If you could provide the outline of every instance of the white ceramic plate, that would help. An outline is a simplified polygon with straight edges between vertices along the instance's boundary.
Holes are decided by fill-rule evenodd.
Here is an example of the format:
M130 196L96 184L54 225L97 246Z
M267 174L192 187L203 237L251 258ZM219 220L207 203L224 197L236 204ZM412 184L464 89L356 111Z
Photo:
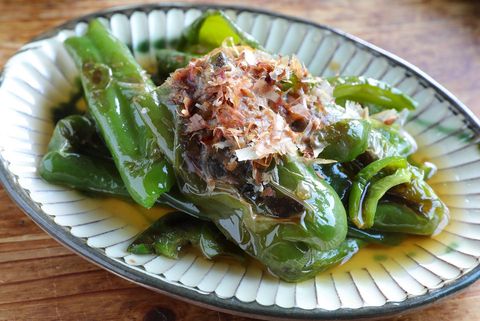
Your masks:
M45 152L53 129L51 109L78 91L77 70L62 44L64 39L84 31L88 20L99 16L116 36L131 47L138 61L145 67L155 63L155 47L177 37L183 28L211 6L171 5L155 5L112 9L71 21L41 36L25 46L8 61L2 75L0 87L1 114L0 121L0 176L5 187L22 209L52 236L84 257L125 278L152 289L215 308L266 318L316 319L368 317L390 314L429 303L468 285L480 276L480 154L477 139L480 126L474 115L451 94L418 69L389 53L343 32L295 18L253 9L218 6L270 51L285 54L296 54L313 74L328 76L336 74L363 75L380 79L397 87L414 97L419 103L419 107L410 118L405 128L417 139L422 157L435 163L440 171L430 182L451 210L451 222L441 234L432 238L416 238L399 247L385 250L365 249L350 262L307 281L294 284L278 280L256 265L245 266L229 262L212 262L189 252L178 260L151 255L132 255L124 251L136 234L148 226L156 214L142 211L137 207L116 201L105 202L90 198L75 191L49 184L41 180L36 171L37 163Z

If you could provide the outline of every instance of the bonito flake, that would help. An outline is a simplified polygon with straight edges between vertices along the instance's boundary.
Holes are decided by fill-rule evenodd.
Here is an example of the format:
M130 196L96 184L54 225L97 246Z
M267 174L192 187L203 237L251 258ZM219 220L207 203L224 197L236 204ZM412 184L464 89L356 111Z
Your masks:
M204 57L192 60L187 67L178 70L169 78L168 83L173 90L171 100L181 108L179 114L184 120L187 134L200 136L203 142L207 142L217 149L229 148L239 161L263 161L279 155L299 155L312 158L318 156L322 148L322 143L311 144L312 136L326 126L344 118L361 118L364 112L358 105L349 104L347 109L335 104L332 95L332 88L327 81L311 75L296 57L284 57L271 55L263 51L244 46L226 46L216 49Z

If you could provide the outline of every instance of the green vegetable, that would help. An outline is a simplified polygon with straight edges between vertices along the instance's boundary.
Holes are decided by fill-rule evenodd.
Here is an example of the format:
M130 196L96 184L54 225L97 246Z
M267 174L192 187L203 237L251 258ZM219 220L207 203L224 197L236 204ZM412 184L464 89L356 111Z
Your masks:
M142 121L138 111L133 106L133 101L136 96L143 95L148 103L153 103L154 98L145 94L154 90L155 86L135 60L126 46L111 35L99 21L94 20L89 25L86 35L81 37L73 37L66 40L65 44L74 59L79 70L84 91L88 102L89 110L100 130L101 135L105 141L113 157L116 166L129 193L136 202L146 207L151 207L161 194L169 190L174 183L174 176L170 166L162 154L172 150L172 146L164 146L169 143L163 141L163 145L157 146L157 141ZM163 130L171 130L173 124L171 123ZM168 118L171 113L163 113ZM169 122L167 118L162 123Z
M293 201L303 206L301 213L288 213L294 217L279 218L267 216L259 204L243 196L232 186L220 183L216 185L215 190L209 191L199 178L187 172L182 163L175 166L178 170L178 181L181 192L204 213L208 213L208 219L212 220L227 236L235 241L240 247L256 257L261 256L261 252L273 242L280 239L293 242L301 242L320 250L326 250L334 248L340 244L345 238L347 226L344 209L338 197L331 187L317 177L313 170L308 166L292 161L286 161L284 165L278 168L278 180L271 184L278 194L277 198L278 202L286 202L285 206L290 206Z
M335 190L344 204L348 205L348 197L352 183L351 174L347 168L341 163L336 163L330 164L321 164L323 165L315 164L313 166L314 170Z
M387 157L397 156L406 157L414 153L417 148L415 141L407 132L397 126L396 124L388 125L370 118L371 128L368 139L368 145L367 152L374 159L381 159Z
M364 230L356 228L352 226L349 226L347 235L351 238L355 238L363 241L368 243L372 243L380 245L384 245L391 246L400 244L406 237L406 234L396 233L392 233L370 230Z
M288 282L298 282L313 277L319 273L348 260L359 251L361 247L365 245L363 241L353 238L348 238L334 249L327 251L320 251L307 247L302 243L295 243L280 241L273 244L265 250L262 260L268 263L267 266L270 272Z
M216 48L220 47L227 38L231 38L233 43L231 44L240 45L247 45L253 48L261 48L257 41L251 36L243 31L226 15L221 11L215 11L209 10L197 19L188 27L184 30L178 42L178 45L174 47L181 51L197 54L204 54Z
M387 190L396 185L410 181L410 174L407 169L408 163L406 159L399 157L389 157L378 160L366 166L357 174L353 183L349 198L349 216L351 220L357 227L362 229L369 228L373 226L376 210L376 206L380 198L384 195ZM377 174L386 168L396 170L393 174L372 181Z
M415 160L413 156L408 158L409 163L413 165L418 168L424 172L424 180L428 180L429 179L435 175L437 171L437 169L436 165L430 162L426 161L420 162Z
M386 195L378 204L375 216L374 229L389 232L398 232L421 235L431 235L437 232L447 224L449 217L449 212L447 207L424 180L424 173L422 170L410 165L409 169L412 174L412 179L407 183L396 186L389 190Z
M327 159L331 159L340 162L347 162L355 159L367 149L370 130L370 122L366 120L361 120L350 119L339 121L329 126L318 135L318 140L327 144L324 150L320 153L319 157Z
M56 126L49 144L47 153L40 162L39 173L44 179L50 182L59 183L77 189L116 195L128 195L124 185L112 161L108 159L108 153L105 152L105 147L97 133L92 119L84 116L76 115L72 115L59 121Z
M130 199L131 197L122 180L108 150L99 136L93 120L89 116L72 115L58 122L54 130L47 153L42 159L39 165L39 173L42 178L49 182L66 186L85 192L101 193L106 195ZM162 194L156 202L188 213L192 216L198 217L200 212L193 204L185 199L174 187L167 193Z
M385 83L371 78L350 76L348 77L337 77L328 79L328 80L334 88L333 95L337 103L341 105L344 105L346 101L353 101L365 105L373 104L383 109L391 109L400 110L404 109L413 110L417 107L417 103L411 98L396 88L392 87Z
M158 66L157 75L160 80L164 81L171 73L177 69L185 67L192 59L199 56L192 54L171 49L160 49L155 52L156 57L159 62Z
M211 222L195 219L188 215L181 212L172 212L163 216L137 237L133 243L128 247L128 251L135 254L156 254L165 256L174 259L178 258L180 252L186 245L191 245L199 249L206 258L211 259L220 256L227 256L240 259L243 259L243 253L232 243L225 238Z
M55 167L51 175L42 176L49 181L65 184L81 190L94 191L126 197L128 194L119 177L113 164L105 161L108 171L102 171L99 166L102 153L94 156L79 153L78 150L85 150L93 139L87 140L89 136L85 132L95 134L94 123L84 116L72 116L58 123L51 146L55 146L56 137L61 131L67 121L71 123L75 121L68 135L61 136L66 140L62 145L69 146L68 150L75 154L74 158L84 160L78 163L64 163L71 166L65 166ZM129 249L133 253L140 254L155 253L171 257L176 257L183 246L189 244L199 248L208 259L220 255L239 256L238 250L228 242L213 224L179 214L180 219L170 219L162 218L136 239ZM308 246L306 252L304 243L292 241L281 241L280 236L275 236L275 228L269 235L258 236L260 244L265 246L262 252L262 261L269 265L273 273L284 279L293 281L307 278L319 272L344 261L358 251L361 241L350 239L344 242L337 248L326 251L320 251ZM209 215L200 213L197 207L185 200L180 195L169 192L162 195L160 202L182 210L197 217L209 218ZM284 259L278 256L278 249L288 249L288 257ZM273 238L272 246L266 246L269 236ZM96 180L82 180L91 176L98 177ZM82 137L78 144L71 141L78 137ZM91 167L83 167L84 162L94 165Z
M433 190L424 180L424 175L423 171L409 164L405 158L397 157L389 157L373 162L362 169L355 178L349 197L349 216L351 220L357 227L362 229L371 228L382 231L426 235L432 235L440 227L448 221L448 210L444 203L440 200Z

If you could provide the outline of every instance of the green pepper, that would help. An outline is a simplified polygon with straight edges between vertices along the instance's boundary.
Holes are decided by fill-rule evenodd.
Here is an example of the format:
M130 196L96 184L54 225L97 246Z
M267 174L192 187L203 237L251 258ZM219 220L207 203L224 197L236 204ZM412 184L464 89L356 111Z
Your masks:
M328 80L334 88L333 95L337 104L344 105L346 101L352 101L357 102L363 105L373 104L383 109L391 109L400 110L404 109L413 110L417 107L417 103L411 98L396 88L392 87L385 83L371 78L359 77L354 76L344 77L340 77L329 78Z
M432 163L427 161L423 161L421 162L416 160L415 157L410 156L408 159L409 163L413 165L418 168L424 172L424 180L427 180L431 178L436 174L437 170L437 169L436 165Z
M208 10L188 27L184 30L177 44L172 46L181 51L197 54L204 54L216 48L220 47L227 38L231 38L233 42L232 44L241 45L247 45L253 48L261 48L257 41L250 35L244 32L226 15L222 11L212 10Z
M409 168L412 174L412 179L407 183L396 186L390 189L385 196L379 203L377 207L373 228L377 230L392 232L398 232L421 235L430 235L434 234L440 230L448 223L449 217L449 212L447 207L424 180L424 174L422 170L410 165Z
M199 249L206 258L211 259L220 256L227 256L240 259L243 259L243 253L232 243L226 239L224 235L220 233L213 223L207 221L195 219L188 215L181 212L172 212L163 216L154 223L146 230L140 234L128 248L128 251L135 254L153 254L162 255L174 259L178 258L180 252L186 245L191 245Z
M426 235L431 235L444 226L448 221L448 209L429 185L425 182L423 171L409 164L404 157L389 157L374 162L362 169L357 175L353 183L349 198L349 216L352 222L361 229L370 228L381 231Z
M73 115L58 121L49 144L47 153L43 158L39 166L39 174L46 180L50 182L59 183L77 189L116 195L128 195L124 185L113 163L105 157L105 148L97 134L93 120L87 117L78 115Z
M105 142L113 157L116 166L129 193L136 202L146 207L151 207L161 194L169 190L174 183L174 177L171 167L165 159L172 150L172 146L164 146L169 143L162 141L163 145L157 146L158 141L144 124L137 110L133 106L133 101L137 95L149 96L146 94L154 90L155 86L135 60L126 46L117 39L113 37L99 21L94 20L89 25L86 35L81 37L73 37L66 40L65 45L74 59L79 70L83 87L88 103L88 109L95 121ZM171 123L163 130L171 130L173 124ZM164 118L163 123L168 122L168 118ZM154 97L145 98L153 101ZM166 117L171 114L165 113Z
M387 156L408 156L414 148L398 128L372 120L345 120L334 124L318 137L329 144L319 156L343 162L321 168L326 179L321 179L306 161L290 157L277 157L265 171L270 178L266 186L274 193L264 196L246 191L241 186L218 181L213 187L197 175L187 163L187 136L182 136L182 123L176 120L177 107L168 103L170 89L167 84L156 90L151 81L119 44L97 21L91 24L86 36L67 39L67 45L81 71L82 82L94 120L81 121L68 135L63 132L57 135L62 144L52 141L51 155L42 162L46 179L82 189L132 197L145 206L151 206L156 200L180 209L205 221L198 221L181 214L163 217L138 238L130 248L133 253L156 253L175 258L187 242L199 247L208 258L227 252L220 246L227 244L220 232L242 249L263 263L276 275L287 281L300 281L349 258L366 242L394 243L399 238L388 231L421 234L431 234L448 219L448 211L423 179L423 172L408 163L404 158ZM196 53L204 53L221 45L226 38L232 37L232 43L260 47L244 34L222 13L209 11L186 30L175 45L187 53L179 59L180 52L162 51L165 71L182 66ZM360 78L350 78L335 86L337 102L352 100L387 108L407 108L401 93L390 87ZM150 183L171 179L173 171L177 177L178 189L167 192L168 188L139 189L132 178L140 159L147 163L141 166L149 172L134 176ZM336 191L353 205L355 222L366 230L348 227L344 208ZM110 151L101 150L101 142L89 150L88 143L94 141L95 122ZM151 180L159 163L164 164L165 176ZM95 175L91 180L81 178L82 168ZM350 172L355 168L360 171L352 182ZM344 184L338 184L342 174L350 179ZM126 157L135 159L135 163L125 164ZM76 133L87 140L76 142ZM69 160L70 153L77 158L77 162Z
M417 148L415 141L406 131L400 128L396 124L388 125L376 120L372 119L370 121L371 125L371 129L369 133L367 153L374 159L380 159L395 156L406 157L414 153Z
M373 227L377 203L387 190L396 185L409 181L411 177L407 169L408 163L405 158L397 157L390 157L378 160L366 166L357 174L353 183L349 198L349 216L352 222L358 227L362 229ZM373 178L386 168L398 170L391 175L385 176L372 182Z
M313 167L317 174L329 184L337 193L344 204L348 204L348 197L352 184L352 175L342 163L336 163L330 164L314 164Z
M276 167L278 180L272 182L272 188L284 198L302 205L306 208L299 225L266 216L257 212L261 209L256 201L251 202L243 196L232 186L222 186L217 192L207 190L200 178L194 174L188 173L184 154L186 149L179 132L182 126L177 124L175 155L174 167L181 192L204 212L212 216L211 218L219 227L225 216L237 217L236 226L224 229L226 235L239 234L238 230L245 229L250 234L263 229L267 234L275 229L281 232L282 237L287 237L294 241L302 241L321 250L331 249L340 244L345 238L347 225L345 211L335 191L323 180L319 179L311 167L304 164L299 160L285 159L282 164ZM144 104L138 99L136 109L145 111L140 114L155 136L162 136L160 130L162 125L158 120L162 118L155 105ZM168 99L168 84L163 84L158 91L158 95L173 115L177 115L176 106L170 103ZM301 188L306 189L304 199L296 196ZM250 241L237 238L236 243L246 244ZM165 140L171 140L171 137L161 137ZM234 227L237 231L227 231Z
M349 238L355 238L361 240L365 242L370 243L381 245L392 246L400 244L405 238L407 234L397 233L393 233L371 230L364 230L356 228L349 225L347 234Z
M336 248L328 251L319 251L306 246L302 242L295 243L280 241L274 243L269 247L265 251L262 258L263 262L268 262L267 266L270 272L288 282L297 282L314 277L317 274L341 263L345 262L358 252L365 242L354 238L348 238Z
M81 191L97 193L129 199L131 197L122 180L108 150L99 136L93 120L89 116L72 115L58 122L55 128L46 154L39 163L39 173L42 178L49 182L73 188ZM172 188L169 192L161 195L156 203L169 206L181 211L186 212L195 217L200 217L200 210L180 194L176 189Z
M177 178L181 192L204 213L208 213L208 219L214 221L219 228L245 250L255 256L277 238L294 242L302 242L320 250L326 250L334 248L340 244L345 238L347 228L345 212L338 196L328 184L317 177L313 169L298 162L286 160L284 166L278 166L278 180L271 185L277 192L279 202L286 200L298 203L305 209L298 213L290 213L294 217L283 218L271 217L263 214L259 204L241 195L237 189L229 185L218 183L213 191L207 189L201 180L185 170L182 164L178 164Z
M129 197L126 189L121 187L122 182L112 162L108 163L108 153L101 146L90 148L103 143L96 134L95 126L92 120L84 116L71 116L58 123L51 141L51 153L62 154L68 152L74 154L74 158L82 161L71 164L60 158L56 160L61 166L55 166L50 174L42 177L51 182L70 186L79 190L96 191L122 197ZM219 232L210 222L206 232L208 236L202 240L210 240L209 243L197 243L205 228L191 229L192 223L196 226L203 226L208 223L202 220L198 221L191 217L184 217L181 221L189 227L191 233L187 235L183 232L160 235L158 231L164 231L164 224L160 222L137 237L130 249L131 253L155 253L175 257L182 246L187 243L191 243L195 246L205 249L204 253L208 257L213 257L215 253L232 254L237 257L236 250L220 251L224 248L223 241L217 241L222 237ZM335 249L327 251L319 251L311 248L306 251L302 244L290 244L288 253L292 258L296 255L303 258L305 253L311 260L304 266L303 259L298 261L303 268L293 272L285 266L293 268L294 260L279 260L274 253L285 245L277 246L266 252L263 262L268 262L273 273L287 280L301 279L306 278L347 259L357 251L360 243L350 239ZM198 208L183 197L177 192L171 191L160 196L159 202L181 210L192 216L207 218L206 214L201 214ZM396 244L399 237L390 234L370 231L359 231L349 226L348 231L349 236L368 242L383 244ZM109 171L103 171L97 167L102 161L109 166ZM93 164L93 167L84 167L85 162ZM82 180L94 176L99 179ZM69 146L63 150L61 146ZM46 156L45 160L52 159Z
M327 127L319 133L317 138L320 143L326 143L327 145L319 155L322 158L335 160L339 162L347 162L353 160L367 149L370 130L370 122L366 120L346 119L337 122Z
M289 207L293 202L302 208L302 213L287 213L287 217L270 217L267 206L247 197L233 185L216 182L214 189L209 188L201 178L188 170L185 153L186 149L180 133L182 126L177 125L175 156L174 166L180 191L185 197L199 208L227 237L235 242L242 249L268 266L278 265L282 263L273 261L273 256L267 255L270 248L279 242L289 244L292 255L298 252L298 244L302 244L316 253L326 251L335 250L345 239L347 227L345 211L337 194L326 182L318 177L311 167L296 159L284 158L281 164L274 165L275 178L270 183L270 187L276 192L278 201L276 205L280 208L282 203L286 201ZM155 107L139 104L137 109L147 109L142 115L153 132L157 134L160 124L153 120L158 118ZM159 96L167 97L168 86L162 85ZM166 101L169 111L177 108Z
M196 55L171 49L160 49L155 52L156 57L158 62L157 75L158 78L157 83L161 83L175 70L186 66L190 61L198 56Z
M108 151L98 136L93 120L85 116L74 115L59 121L55 129L49 146L49 150L41 162L39 168L40 175L47 181L71 187L78 190L101 193L123 198L130 197L113 163L109 158ZM205 217L207 216L199 213L199 209L190 203L177 192L171 191L162 195L158 201L159 204L167 205L186 213L190 216L182 221L186 222L200 216ZM384 233L363 231L348 226L348 236L375 243L394 245L398 243L399 236ZM146 242L142 239L147 235L152 236L157 229L153 227L139 236L134 243L135 248L130 249L132 253L141 254L154 253L150 245L140 246L135 246ZM347 176L342 176L339 182L349 181ZM325 178L331 186L330 176L326 174ZM337 167L342 164L336 163L331 167ZM325 172L322 167L322 176ZM220 248L221 244L214 247ZM170 256L164 253L162 255ZM202 219L201 224L204 224Z

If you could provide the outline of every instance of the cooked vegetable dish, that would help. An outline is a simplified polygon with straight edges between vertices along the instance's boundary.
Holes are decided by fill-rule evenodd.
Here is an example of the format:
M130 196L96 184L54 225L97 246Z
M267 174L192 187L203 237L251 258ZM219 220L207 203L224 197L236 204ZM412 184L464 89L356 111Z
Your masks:
M90 22L86 35L69 38L64 42L78 69L87 107L86 112L75 112L58 120L46 154L40 163L39 171L44 180L94 194L128 198L146 208L158 205L169 206L177 210L162 217L133 241L128 251L138 254L157 254L176 259L185 246L195 246L208 260L222 255L241 260L251 257L262 263L273 274L289 282L301 281L345 261L370 243L395 246L408 234L428 236L440 232L448 222L448 209L425 181L435 173L434 164L414 162L410 157L417 149L414 139L402 128L409 111L416 108L416 102L399 90L377 80L355 76L324 78L313 76L296 57L269 53L220 11L208 11L186 28L179 38L165 43L164 48L155 50L158 67L147 72L138 64L127 46L117 39L97 20Z

